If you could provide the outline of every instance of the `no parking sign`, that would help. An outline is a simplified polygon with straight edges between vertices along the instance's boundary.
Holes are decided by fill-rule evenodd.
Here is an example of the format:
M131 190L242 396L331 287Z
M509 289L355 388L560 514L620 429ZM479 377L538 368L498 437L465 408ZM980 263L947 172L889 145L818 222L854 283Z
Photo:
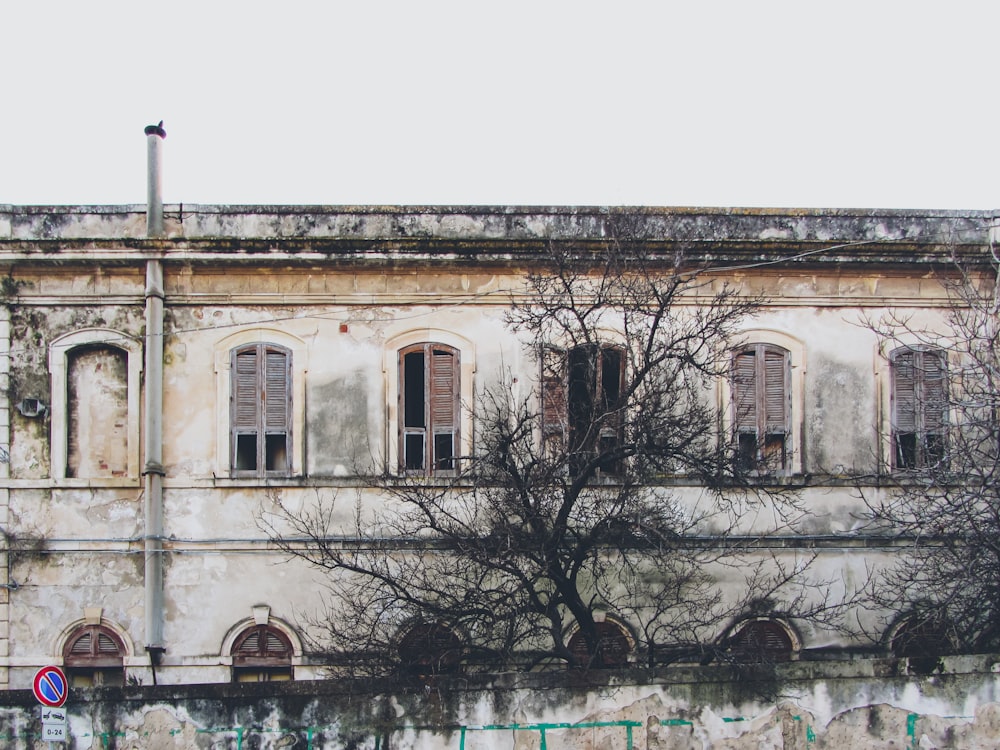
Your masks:
M42 738L47 742L65 741L67 733L67 719L64 711L59 710L66 702L68 695L68 682L65 674L58 666L45 666L36 673L33 682L33 694L42 706Z

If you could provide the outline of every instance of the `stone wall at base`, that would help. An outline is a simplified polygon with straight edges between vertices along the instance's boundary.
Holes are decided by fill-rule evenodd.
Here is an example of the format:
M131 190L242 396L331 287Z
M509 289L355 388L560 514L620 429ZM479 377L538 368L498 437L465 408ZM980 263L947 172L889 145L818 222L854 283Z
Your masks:
M201 749L432 750L701 750L705 748L733 750L865 748L1000 748L1000 655L945 658L932 675L910 675L906 660L880 659L845 662L803 662L735 670L729 667L472 676L418 682L342 680L89 689L72 691L66 709L70 721L66 744L43 741L38 707L30 690L0 692L0 746L14 750L134 750Z

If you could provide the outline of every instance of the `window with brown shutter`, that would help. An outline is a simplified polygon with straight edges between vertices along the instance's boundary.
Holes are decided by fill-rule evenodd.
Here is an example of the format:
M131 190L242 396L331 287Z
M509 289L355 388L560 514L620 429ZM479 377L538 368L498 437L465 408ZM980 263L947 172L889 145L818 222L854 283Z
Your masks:
M462 640L448 624L441 622L430 623L422 622L411 625L399 639L398 650L401 671L405 674L416 675L444 674L455 673L461 670L464 647Z
M892 460L894 469L911 470L927 468L940 462L944 457L945 443L947 384L947 369L942 352L924 349L902 348L894 351L890 356L892 379Z
M232 649L233 669L233 679L238 682L281 681L292 679L292 665L293 647L288 637L275 627L267 625L257 625L244 630L234 641Z
M623 625L609 619L595 623L598 639L597 652L592 658L589 652L585 637L579 629L571 636L567 646L574 658L575 664L582 667L593 668L613 668L627 665L629 655L632 649L632 640Z
M622 441L621 395L624 386L625 364L624 352L620 347L605 345L583 345L567 351L549 347L542 351L541 398L541 420L543 441L554 448L564 446L576 466L588 461L595 455L606 455L608 460L601 462L600 471L610 474L618 473L618 460L612 454Z
M234 474L252 476L287 476L291 470L291 351L277 345L260 343L240 347L232 351L231 421L231 465Z
M790 356L788 351L778 346L760 343L748 346L735 352L732 361L732 395L735 444L738 464L743 470L782 471L789 468L789 438L791 430Z
M788 632L780 623L771 620L760 619L747 622L741 626L730 640L729 652L736 661L746 663L766 663L790 660L794 647Z
M407 473L430 475L454 472L457 468L459 443L460 401L460 358L458 350L442 344L424 343L404 348L399 353L399 426L400 470Z
M118 635L109 628L99 625L89 625L76 629L66 641L63 653L67 675L73 687L108 686L123 686L125 676L124 665L125 647Z

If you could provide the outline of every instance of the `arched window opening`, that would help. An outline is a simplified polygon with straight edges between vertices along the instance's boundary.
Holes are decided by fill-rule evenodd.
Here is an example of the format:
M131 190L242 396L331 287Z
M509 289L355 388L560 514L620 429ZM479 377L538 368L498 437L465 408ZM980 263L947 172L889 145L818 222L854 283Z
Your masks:
M422 343L399 350L399 421L400 469L405 473L432 476L436 474L450 474L457 470L459 445L460 403L461 396L459 351L450 346L434 343Z
M945 358L941 352L923 349L903 348L893 352L890 357L892 388L892 446L893 468L899 470L918 470L934 466L944 458L947 409L947 370Z
M232 351L231 371L232 375L230 418L231 422L231 465L234 475L255 476L286 476L290 474L292 454L291 351L277 345L260 343L240 347Z
M232 648L233 670L233 682L244 682L287 681L293 679L292 663L293 649L290 639L282 632L273 626L265 625L257 625L244 630L235 640Z
M67 640L63 650L64 664L71 687L123 686L125 682L124 658L126 650L121 638L109 628L99 625L89 625L76 629Z
M548 347L541 353L541 408L542 436L549 451L567 450L574 471L578 471L596 456L600 458L599 470L606 474L617 474L621 467L616 452L622 442L623 419L621 402L625 375L625 352L620 346L589 344L566 350Z
M128 364L126 351L117 347L104 345L77 346L67 354L67 457L66 476L83 478L122 477L128 475L129 462Z
M401 673L411 675L453 674L461 670L464 647L463 641L453 629L445 623L418 623L409 627L399 640L398 651Z
M729 652L733 659L742 663L771 663L791 660L794 650L794 644L786 628L781 624L773 620L760 619L748 621L739 626L729 640Z
M624 626L614 620L607 619L595 623L598 639L596 654L590 655L584 633L578 628L569 639L568 648L573 656L575 665L587 668L612 668L626 666L632 649L632 639Z
M785 471L790 467L789 442L791 431L791 377L790 352L772 344L756 343L733 352L732 367L732 396L736 461L739 468L746 471Z

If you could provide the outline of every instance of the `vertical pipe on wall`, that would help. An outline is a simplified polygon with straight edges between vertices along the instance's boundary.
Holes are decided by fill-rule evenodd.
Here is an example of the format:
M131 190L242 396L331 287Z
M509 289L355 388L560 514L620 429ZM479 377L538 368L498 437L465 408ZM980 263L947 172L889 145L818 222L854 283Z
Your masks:
M163 528L162 483L164 472L162 460L163 317L163 268L160 259L149 259L146 266L145 305L145 410L144 435L145 457L143 464L144 486L145 550L145 621L146 649L149 653L154 685L156 681L155 669L164 650L163 627ZM160 125L146 127L148 148L147 238L163 237L164 232L160 172L160 151L165 132Z

